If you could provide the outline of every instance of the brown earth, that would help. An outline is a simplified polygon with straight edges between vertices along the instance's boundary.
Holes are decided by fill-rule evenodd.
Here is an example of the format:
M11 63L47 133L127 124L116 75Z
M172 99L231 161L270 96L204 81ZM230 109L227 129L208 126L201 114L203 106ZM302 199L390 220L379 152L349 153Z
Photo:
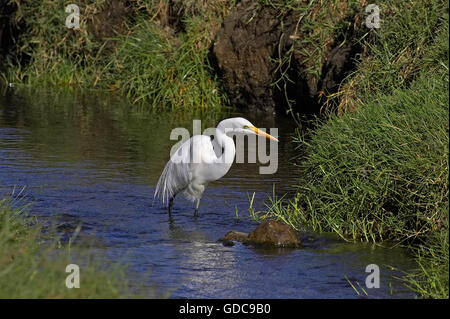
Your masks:
M284 57L293 45L296 50L300 39L309 35L297 33L301 19L298 11L289 11L281 16L277 10L270 6L262 6L255 1L243 0L235 7L225 19L222 27L217 34L212 49L212 61L222 79L224 88L234 106L242 108L250 107L267 112L277 112L284 113L289 108L286 100L285 91L292 102L293 110L301 114L317 113L320 106L320 92L335 93L341 81L354 67L354 58L359 48L352 45L352 41L345 41L345 45L339 45L341 39L328 39L322 51L322 70L320 78L305 71L310 66L305 61L305 56L300 54L295 50L286 72L291 81L286 81L286 90L273 85L280 77L280 68L275 59ZM359 17L345 18L352 20L349 24L347 37L354 35L354 26ZM280 87L285 83L281 82Z
M122 1L116 0L111 0L104 3L101 7L98 13L96 13L88 24L89 29L98 41L104 41L105 39L117 36L126 32L128 28L127 22L130 18L133 12L131 8L122 3Z

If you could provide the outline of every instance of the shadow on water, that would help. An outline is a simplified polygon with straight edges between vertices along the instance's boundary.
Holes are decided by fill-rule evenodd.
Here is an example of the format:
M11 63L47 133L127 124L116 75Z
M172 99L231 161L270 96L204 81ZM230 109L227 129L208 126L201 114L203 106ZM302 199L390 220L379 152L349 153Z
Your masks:
M392 277L402 275L391 267L407 270L415 266L404 250L382 248L371 245L345 243L332 236L303 234L304 248L295 250L281 249L258 249L239 244L227 248L216 241L231 229L249 233L256 225L249 217L249 195L255 193L254 209L264 209L264 201L275 185L278 194L291 193L300 173L290 162L295 155L294 147L290 142L294 127L287 119L251 114L225 114L203 118L202 128L215 127L219 120L236 115L244 116L259 127L279 127L279 168L274 175L260 175L258 164L235 164L224 178L209 185L202 199L199 219L193 217L194 205L181 198L176 198L173 214L176 221L169 223L166 209L153 199L154 188L174 142L168 138L173 127L185 127L192 132L192 118L176 114L155 114L138 110L120 101L91 92L63 94L16 92L0 98L0 196L7 196L14 187L26 187L25 196L32 204L33 212L43 217L57 218L61 223L61 231L69 232L82 222L82 235L97 237L111 262L123 259L134 273L150 274L148 281L137 285L156 285L176 298L351 298L359 297L347 281L364 285L367 265L373 263L380 266L381 284L380 289L367 289L370 298L410 298L414 295L405 289L400 282ZM240 218L236 220L236 208Z

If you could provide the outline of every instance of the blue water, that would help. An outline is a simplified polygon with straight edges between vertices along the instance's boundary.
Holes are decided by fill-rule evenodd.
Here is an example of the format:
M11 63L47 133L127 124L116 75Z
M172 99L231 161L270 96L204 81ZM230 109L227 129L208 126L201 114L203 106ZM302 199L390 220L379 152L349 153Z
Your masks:
M168 158L171 146L176 142L169 139L170 131L175 127L192 128L192 119L200 116L187 117L175 114L151 114L117 100L93 93L39 94L24 92L8 92L6 96L0 97L0 197L20 193L25 202L32 202L31 211L45 219L55 219L70 229L82 224L81 236L93 238L110 263L122 262L128 265L130 278L135 287L146 287L158 292L148 297L194 298L410 298L415 296L393 277L415 266L410 256L401 248L389 249L367 244L346 243L331 235L317 235L304 231L299 234L304 244L303 249L259 249L238 243L229 248L216 241L231 229L249 233L258 224L249 217L249 197L255 192L254 209L263 211L268 194L272 194L274 185L276 194L292 194L299 172L291 162L296 153L290 141L294 128L289 119L253 114L232 114L244 116L259 127L279 127L279 169L275 175L259 175L258 164L235 164L224 178L209 185L202 199L198 219L193 218L194 205L180 197L176 199L173 212L174 222L169 224L166 209L152 199L155 185ZM368 289L365 285L367 264L377 264L380 268L381 280L379 289ZM215 126L221 118L203 115L204 127ZM358 283L367 291L368 297L358 287ZM359 296L351 286L349 281L360 291Z

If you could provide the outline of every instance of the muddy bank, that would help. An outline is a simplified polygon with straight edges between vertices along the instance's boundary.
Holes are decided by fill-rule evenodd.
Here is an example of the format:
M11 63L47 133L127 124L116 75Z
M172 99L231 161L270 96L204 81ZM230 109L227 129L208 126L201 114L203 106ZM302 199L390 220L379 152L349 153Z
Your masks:
M314 44L321 45L320 51L308 44L316 35L304 25L313 19L300 7L296 10L283 11L278 8L261 4L256 1L245 0L239 3L225 19L222 27L217 34L212 49L212 56L215 63L217 72L221 75L224 87L233 105L240 107L249 107L268 112L280 111L282 113L291 108L297 114L317 113L323 101L320 96L336 92L340 83L354 68L355 56L362 49L356 44L355 37L361 22L361 13L346 7L338 11L329 10L333 17L329 16L325 22L345 26L338 29L334 26L328 31L324 25L324 30L330 33L320 39ZM321 9L317 7L307 12L312 14Z

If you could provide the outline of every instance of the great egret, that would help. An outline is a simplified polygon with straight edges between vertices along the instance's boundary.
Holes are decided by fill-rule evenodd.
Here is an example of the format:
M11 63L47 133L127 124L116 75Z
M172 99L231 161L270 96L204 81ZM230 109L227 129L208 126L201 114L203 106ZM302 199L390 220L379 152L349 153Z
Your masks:
M214 140L210 136L202 135L196 135L185 141L171 157L164 169L157 184L154 197L158 197L162 200L163 204L168 201L169 220L172 220L171 212L174 198L178 193L183 192L186 198L192 201L197 201L194 216L197 217L200 200L207 184L212 181L218 180L226 174L230 168L234 159L236 151L235 145L233 139L226 134L233 134L260 135L277 142L279 140L257 128L246 119L239 117L222 120L216 127Z

